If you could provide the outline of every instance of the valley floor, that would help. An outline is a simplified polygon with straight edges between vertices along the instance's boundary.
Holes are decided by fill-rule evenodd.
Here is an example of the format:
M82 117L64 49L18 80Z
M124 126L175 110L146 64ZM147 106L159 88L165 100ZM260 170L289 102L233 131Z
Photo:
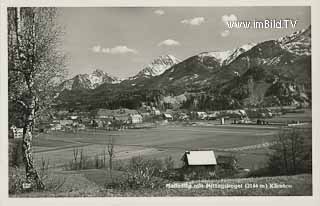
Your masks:
M105 186L110 176L107 169L92 169L72 171L66 170L65 166L72 160L74 148L82 148L86 156L92 159L103 152L110 137L114 137L115 155L114 164L122 164L133 157L139 156L152 159L161 159L171 156L177 168L181 166L181 157L186 150L201 149L207 149L214 150L215 155L234 154L239 161L240 167L254 170L265 166L269 150L268 145L275 141L275 137L279 128L268 126L216 125L204 125L199 124L192 126L176 125L165 125L155 128L105 132L107 131L86 131L75 133L67 133L57 132L46 134L42 134L34 139L34 149L35 163L39 166L44 159L49 163L49 169L51 173L48 180L49 184L55 181L62 181L59 188L46 192L35 192L10 195L12 197L81 197L144 196L267 196L312 195L312 175L305 174L290 176L233 179L211 180L205 180L198 182L181 182L177 184L195 185L190 188L166 188L164 184L158 189L130 190L121 191L113 189L106 189ZM207 188L195 188L197 184L207 185L219 185L223 187L227 185L242 185L240 189L224 189L214 186ZM273 188L272 184L284 184L290 186L289 188Z

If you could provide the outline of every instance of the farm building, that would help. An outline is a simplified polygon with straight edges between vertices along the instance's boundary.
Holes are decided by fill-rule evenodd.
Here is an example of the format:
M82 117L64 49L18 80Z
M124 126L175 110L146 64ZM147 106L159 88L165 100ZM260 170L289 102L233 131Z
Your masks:
M163 113L163 118L166 120L173 120L173 116L172 115L167 113Z
M210 150L206 151L186 151L183 156L182 160L184 164L183 168L184 170L186 180L187 179L207 178L216 176L215 175L215 170L217 163L214 151Z
M206 112L196 112L196 114L197 118L203 120L207 118L208 116Z
M129 119L130 123L135 124L142 123L143 119L143 117L139 114L131 114L129 117Z
M215 156L214 151L210 150L212 151L186 151L183 156L182 159L185 164L185 166L190 167L197 167L199 166L212 167L216 165L217 165L216 157Z

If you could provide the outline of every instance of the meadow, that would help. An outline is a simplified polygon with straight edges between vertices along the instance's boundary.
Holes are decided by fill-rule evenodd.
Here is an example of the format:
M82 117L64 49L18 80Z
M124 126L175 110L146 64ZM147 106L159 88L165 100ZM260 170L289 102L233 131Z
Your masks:
M239 160L240 166L246 168L253 169L263 165L266 160L267 148L252 149L243 151L224 151L229 149L260 144L273 141L277 132L277 128L267 127L226 127L216 126L208 127L171 125L148 129L141 129L118 131L107 131L101 130L81 131L74 133L56 132L52 132L48 134L41 134L34 139L34 149L36 161L43 159L48 160L51 166L58 167L72 159L73 148L82 148L87 156L92 157L102 154L110 138L113 138L115 149L115 160L124 160L136 156L141 156L145 158L153 158L157 159L171 156L174 160L177 167L181 164L180 160L184 152L188 150L202 150L207 149L214 150L217 156L221 154L234 154Z
M275 141L279 128L275 126L263 125L220 125L214 122L199 122L195 124L187 125L176 123L170 123L147 129L130 129L121 131L89 130L74 132L53 131L35 136L34 141L34 151L35 163L39 169L44 159L49 166L50 176L49 186L51 181L63 182L62 186L54 192L34 193L28 193L28 197L37 196L197 196L264 195L312 195L312 179L310 174L292 176L233 179L214 180L202 180L215 184L239 184L254 183L261 184L277 183L291 184L294 188L266 190L262 188L240 189L230 189L226 190L220 189L169 189L164 187L153 190L148 189L123 191L106 189L105 185L113 181L115 177L122 177L122 171L113 170L112 179L108 168L99 168L72 170L66 169L66 165L73 159L73 153L76 148L83 150L86 157L93 160L98 156L102 156L111 137L113 139L115 152L114 161L114 167L124 165L133 157L141 156L145 159L164 159L170 156L174 162L176 169L182 166L181 158L186 150L214 150L216 157L223 155L233 155L237 158L240 167L255 170L266 166L270 151L266 145Z

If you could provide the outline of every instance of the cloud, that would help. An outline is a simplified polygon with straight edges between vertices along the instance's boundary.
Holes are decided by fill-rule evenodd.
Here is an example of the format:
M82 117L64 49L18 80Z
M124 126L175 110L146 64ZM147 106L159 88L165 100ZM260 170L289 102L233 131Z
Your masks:
M193 26L197 26L200 25L205 22L205 18L203 17L194 17L196 18L189 19L185 19L180 22L183 24L188 24Z
M225 30L220 33L222 37L226 37L230 35L230 31L229 30Z
M103 48L102 51L104 53L117 54L121 54L132 53L134 54L139 53L134 49L129 48L126 46L119 45L121 46L117 46L112 48Z
M237 16L234 14L226 14L222 16L221 19L223 23L227 26L228 26L228 22L233 22L238 20ZM226 37L230 35L230 30L225 30L221 32L220 31L220 35L223 37Z
M159 16L161 16L165 14L165 11L164 10L158 9L159 10L155 10L154 13L155 14Z
M234 14L226 15L228 14L222 16L222 22L227 25L227 22L237 21L237 16Z
M101 46L99 45L94 46L92 47L92 51L95 53L99 53L101 50Z
M102 48L101 51L103 53L110 53L110 49L108 48Z
M126 46L122 45L116 46L112 48L104 48L99 45L92 47L92 51L96 53L100 53L115 54L125 54L129 53L136 54L139 52L137 50L129 48Z
M159 43L158 42L158 46L178 46L181 44L179 42L171 39L168 39L163 41Z

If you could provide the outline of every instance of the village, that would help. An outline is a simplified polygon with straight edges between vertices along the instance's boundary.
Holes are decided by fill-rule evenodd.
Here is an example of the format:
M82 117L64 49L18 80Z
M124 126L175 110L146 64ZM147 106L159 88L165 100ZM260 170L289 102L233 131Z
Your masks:
M162 111L154 107L145 106L137 110L123 108L114 110L106 109L96 109L90 112L85 112L69 110L61 110L50 116L52 118L43 118L38 121L35 128L37 132L63 131L70 132L75 132L80 130L93 129L103 129L109 131L117 131L127 129L149 128L154 127L158 124L179 123L187 123L193 125L198 123L213 122L220 125L231 124L256 125L268 125L287 126L293 124L305 124L294 119L286 122L279 122L269 121L273 118L281 115L286 112L303 111L291 107L288 109L275 108L243 109L233 110L211 111L198 111L176 110L169 109ZM22 138L22 129L15 125L11 125L10 132L13 138Z

